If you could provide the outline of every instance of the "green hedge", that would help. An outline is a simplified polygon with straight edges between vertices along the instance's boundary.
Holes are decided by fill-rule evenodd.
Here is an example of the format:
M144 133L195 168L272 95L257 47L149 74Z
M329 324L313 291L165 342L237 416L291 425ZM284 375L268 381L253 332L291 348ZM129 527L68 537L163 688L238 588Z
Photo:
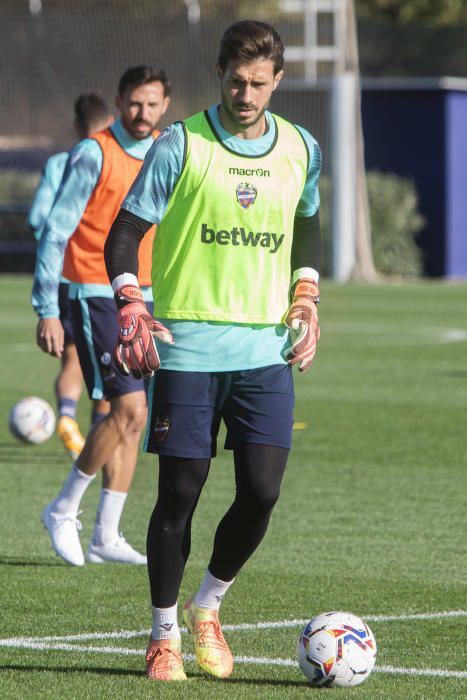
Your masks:
M370 212L373 254L375 265L378 271L386 275L396 275L406 277L418 276L422 274L422 252L416 243L416 236L426 223L418 210L418 203L415 185L411 180L391 174L384 174L376 171L368 172L367 178Z
M0 240L32 240L32 235L29 230L27 222L28 210L31 203L40 178L40 172L33 172L29 173L17 170L1 170L0 175Z
M0 172L0 204L10 203L27 204L31 203L40 178L40 172L27 172L16 170L5 169Z
M382 274L390 276L413 277L419 276L423 273L422 253L415 240L418 233L423 227L425 222L418 210L417 194L413 181L393 174L386 174L376 171L368 171L367 176L367 184L369 200L372 244L375 267ZM321 205L320 209L323 237L323 263L322 270L324 275L330 275L331 234L330 229L331 193L329 178L323 176L320 181Z

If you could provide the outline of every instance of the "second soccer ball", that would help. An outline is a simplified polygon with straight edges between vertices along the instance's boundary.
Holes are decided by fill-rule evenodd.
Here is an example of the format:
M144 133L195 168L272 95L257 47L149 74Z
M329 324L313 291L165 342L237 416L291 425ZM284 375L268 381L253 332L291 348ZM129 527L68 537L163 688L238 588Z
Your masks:
M38 397L25 397L16 403L9 412L8 423L10 431L15 437L24 442L28 443L39 444L44 442L51 437L55 428L55 415L51 406L44 400Z

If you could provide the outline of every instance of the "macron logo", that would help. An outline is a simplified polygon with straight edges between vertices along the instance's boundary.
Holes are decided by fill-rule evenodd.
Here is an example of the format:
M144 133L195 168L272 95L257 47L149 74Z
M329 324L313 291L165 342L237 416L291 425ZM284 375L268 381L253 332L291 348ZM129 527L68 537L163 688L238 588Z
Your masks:
M276 253L284 239L284 234L279 235L275 233L265 232L255 232L247 231L242 227L233 227L230 231L222 229L215 231L214 229L208 228L208 224L202 224L201 229L201 242L205 244L215 244L224 246L229 245L238 246L242 245L245 246L269 248L269 253Z
M271 175L270 170L261 168L243 168L229 167L228 173L231 175L242 176L249 176L270 177Z

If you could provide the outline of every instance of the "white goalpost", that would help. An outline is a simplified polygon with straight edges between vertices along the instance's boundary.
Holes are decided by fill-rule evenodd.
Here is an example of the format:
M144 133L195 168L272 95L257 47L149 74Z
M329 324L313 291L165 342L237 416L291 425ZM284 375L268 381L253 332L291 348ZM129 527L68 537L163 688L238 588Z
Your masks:
M286 51L286 62L301 63L303 67L301 81L303 90L311 90L322 84L330 94L329 121L329 148L331 189L330 202L330 238L331 244L329 272L332 278L339 282L345 282L351 279L373 281L378 278L373 262L365 172L362 127L360 107L360 84L357 35L353 0L284 0L279 4L284 12L301 13L303 17L303 45L289 46Z

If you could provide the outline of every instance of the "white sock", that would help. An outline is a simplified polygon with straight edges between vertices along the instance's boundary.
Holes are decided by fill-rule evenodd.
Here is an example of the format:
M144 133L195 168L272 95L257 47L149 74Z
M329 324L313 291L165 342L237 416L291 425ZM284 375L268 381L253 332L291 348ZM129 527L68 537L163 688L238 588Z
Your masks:
M218 610L225 594L235 579L228 582L225 582L215 577L207 569L206 571L204 579L194 599L195 605L199 607L215 610Z
M95 475L90 476L86 474L73 465L71 472L64 483L58 496L54 501L53 512L63 513L74 512L78 512L81 500L86 490L95 477Z
M119 524L125 502L127 497L127 493L115 491L108 489L102 489L100 493L100 497L92 539L93 544L97 545L101 545L114 541L119 535Z
M159 608L152 606L152 625L151 638L156 640L167 639L180 639L180 632L177 615L177 602L174 606L167 608Z

